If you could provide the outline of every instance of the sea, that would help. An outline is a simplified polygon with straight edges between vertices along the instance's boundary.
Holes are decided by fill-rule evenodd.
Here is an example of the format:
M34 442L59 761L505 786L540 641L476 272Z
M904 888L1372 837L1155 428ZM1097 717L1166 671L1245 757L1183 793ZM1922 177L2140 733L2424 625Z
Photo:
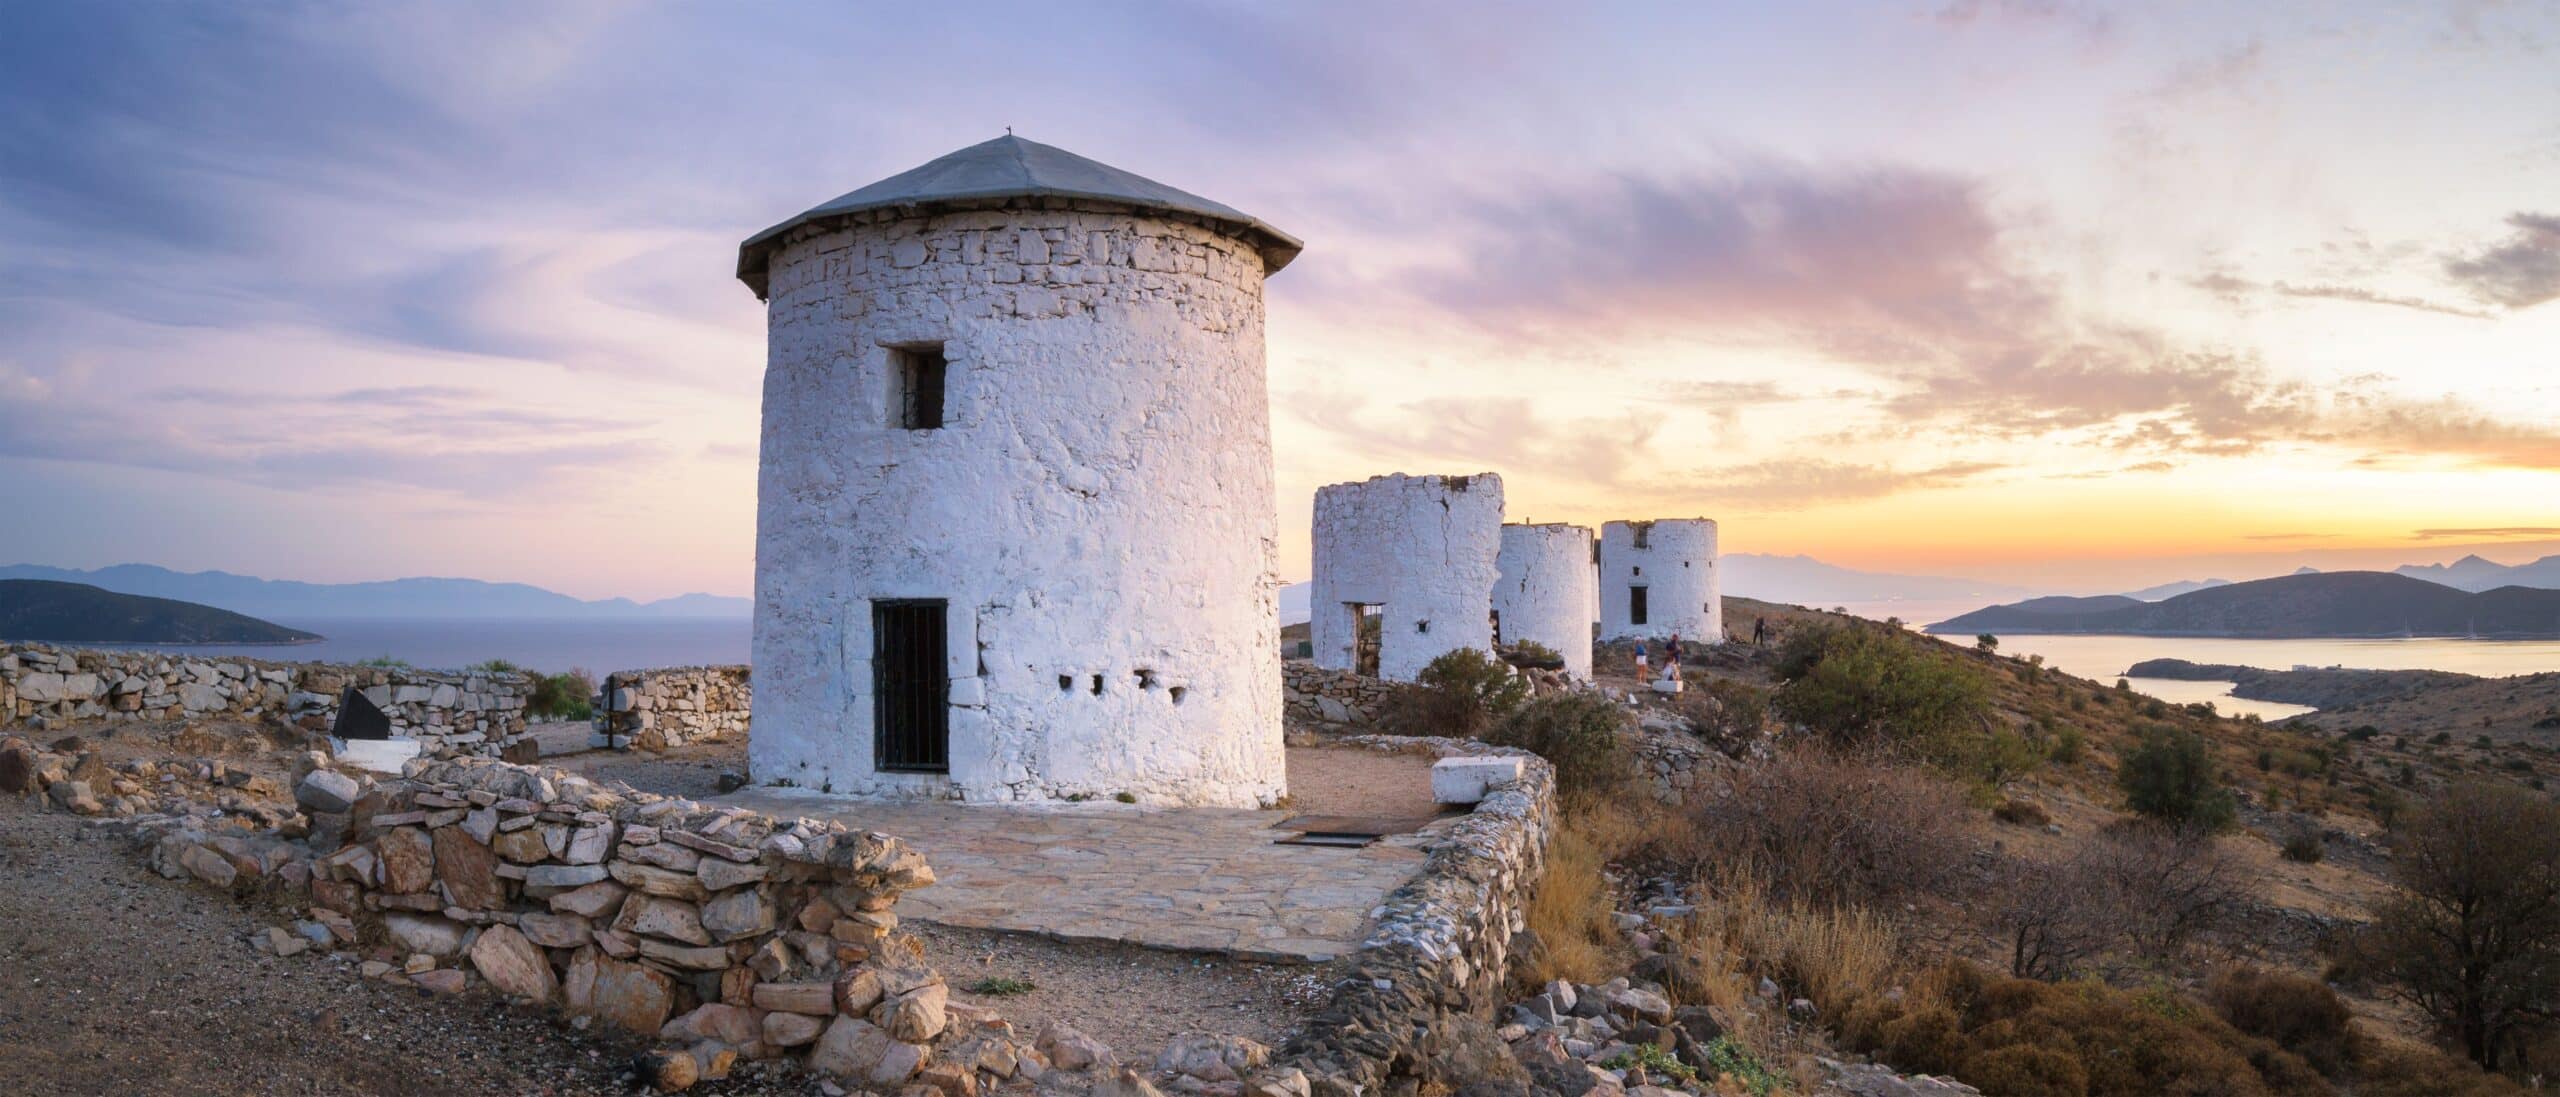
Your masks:
M599 676L613 671L668 666L739 664L749 662L751 621L739 617L624 620L529 618L448 619L338 618L279 619L279 623L323 635L321 642L293 645L205 645L169 647L173 653L240 656L270 660L346 663L389 657L425 669L453 669L497 659L549 673L581 668ZM2157 657L2288 670L2295 666L2446 670L2492 677L2560 670L2560 641L2488 641L2449 639L2337 639L2269 640L2093 635L2010 635L1999 638L2002 653L2043 656L2048 664L2076 676L2112 683L2132 664ZM2177 704L2210 702L2222 713L2276 719L2312 711L2308 707L2231 697L2232 683L2134 678L2128 684L2137 691ZM1877 620L1898 618L1913 629L1982 607L1979 601L1900 600L1826 605Z
M747 617L616 620L535 618L425 619L373 618L276 618L276 623L322 635L320 642L284 645L167 645L170 652L192 655L231 655L277 661L352 663L379 658L395 659L421 669L456 669L497 659L552 674L580 668L598 676L615 671L670 666L742 664L749 662L751 622ZM87 645L93 647L151 649L161 645Z
M2021 635L2000 635L1999 650L2005 654L2043 656L2047 664L2075 676L2111 683L2133 664L2156 658L2176 658L2198 663L2239 665L2281 670L2303 667L2340 667L2364 669L2432 669L2495 677L2560 670L2560 641L2489 641L2443 638L2377 639L2293 639L2273 640L2100 635ZM2313 711L2310 707L2231 697L2232 682L2129 678L2128 685L2136 691L2174 703L2210 702L2225 715L2253 714L2272 720ZM1984 607L1981 601L1899 601L1843 603L1836 607L1876 620L1899 618L1913 629Z

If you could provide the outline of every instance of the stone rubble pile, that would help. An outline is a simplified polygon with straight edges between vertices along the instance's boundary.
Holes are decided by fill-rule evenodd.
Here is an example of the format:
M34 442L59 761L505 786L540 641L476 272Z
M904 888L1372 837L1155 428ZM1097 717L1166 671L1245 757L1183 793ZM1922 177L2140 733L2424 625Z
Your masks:
M749 730L752 694L750 668L742 665L665 668L616 672L607 676L597 694L589 745L600 748L660 751L690 743L741 740Z
M277 720L313 732L327 731L336 719L341 693L351 685L384 711L397 734L420 739L424 751L495 755L525 736L528 682L514 673L445 673L396 668L177 656L162 652L82 650L31 644L0 645L0 721L17 720L39 728L80 720L116 721L216 717Z

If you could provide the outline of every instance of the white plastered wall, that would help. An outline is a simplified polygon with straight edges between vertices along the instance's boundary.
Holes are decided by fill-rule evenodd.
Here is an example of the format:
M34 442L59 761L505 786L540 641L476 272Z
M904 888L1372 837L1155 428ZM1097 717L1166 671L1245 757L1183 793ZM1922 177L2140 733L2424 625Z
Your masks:
M1587 527L1564 524L1510 524L1502 527L1492 608L1499 617L1503 641L1531 640L1556 650L1563 656L1568 675L1586 682L1591 676L1596 575L1593 565L1594 535Z
M1284 795L1276 600L1276 519L1264 357L1263 261L1252 245L1209 228L1094 204L882 216L857 226L799 229L772 257L760 477L751 763L755 779L858 795L1033 800L1129 793L1149 802L1260 806ZM879 773L874 765L872 602L895 597L948 601L949 773ZM939 343L948 361L943 429L903 430L891 420L892 349Z
M1501 477L1488 472L1465 476L1396 474L1320 488L1314 504L1311 636L1317 665L1333 669L1355 669L1357 625L1353 604L1382 605L1379 677L1410 681L1436 656L1463 647L1491 650L1491 597L1501 539L1503 496Z
M1605 523L1601 535L1599 596L1603 639L1666 638L1677 632L1688 643L1712 644L1723 642L1716 522L1703 518ZM1631 622L1632 587L1647 587L1647 620L1641 625ZM1645 547L1637 547L1640 534Z

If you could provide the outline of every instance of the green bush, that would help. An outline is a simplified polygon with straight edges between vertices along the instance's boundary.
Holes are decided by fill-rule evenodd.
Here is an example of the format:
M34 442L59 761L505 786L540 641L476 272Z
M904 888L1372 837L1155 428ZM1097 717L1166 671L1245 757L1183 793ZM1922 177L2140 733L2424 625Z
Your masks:
M2237 814L2234 796L2220 784L2211 748L2200 736L2168 727L2155 727L2144 731L2142 743L2124 757L2117 778L2134 812L2183 826L2217 832L2230 826Z
M1888 744L1914 748L1944 761L1951 753L1950 737L1978 725L1988 710L1988 688L1981 672L1922 646L1922 642L1863 625L1836 625L1797 633L1781 652L1779 672L1784 681L1773 701L1779 713L1816 731L1834 745L1847 747Z
M1513 666L1526 669L1561 670L1565 665L1564 656L1552 648L1534 641L1524 639L1502 645L1500 652L1503 661Z
M1459 648L1437 657L1421 671L1414 686L1397 692L1382 715L1389 728L1401 734L1474 738L1483 735L1487 727L1519 706L1527 691L1527 683L1507 665L1476 648Z
M2289 860L2302 863L2316 863L2322 860L2325 852L2323 839L2316 831L2305 829L2288 835L2282 844L2282 855Z
M2039 1046L2019 1044L2001 1047L1971 1056L1964 1065L1963 1076L1967 1082L1985 1092L2011 1097L2081 1097L2088 1092L2088 1072L2079 1059L2068 1053Z
M2075 763L2080 759L2085 739L2084 735L2078 728L2066 725L2060 728L2054 733L2049 749L2049 757L2054 762L2067 765Z
M1577 692L1549 693L1518 705L1490 729L1485 738L1496 744L1527 749L1554 765L1560 794L1573 797L1603 790L1624 779L1629 765L1619 735L1628 718L1618 705L1597 693Z
M529 691L526 709L530 716L573 721L591 719L593 714L592 699L596 686L589 672L581 668L574 668L564 673L547 675L537 672L523 672L528 679Z

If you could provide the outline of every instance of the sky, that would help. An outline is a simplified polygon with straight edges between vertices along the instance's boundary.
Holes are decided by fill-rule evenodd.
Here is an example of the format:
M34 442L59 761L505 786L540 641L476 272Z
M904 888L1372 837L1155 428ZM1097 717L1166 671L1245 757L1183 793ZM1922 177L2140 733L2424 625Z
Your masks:
M750 590L763 308L733 274L738 241L811 205L1007 129L1241 208L1308 241L1267 287L1283 579L1305 577L1313 489L1382 472L1502 472L1513 521L1713 516L1727 552L1805 553L1844 566L2101 591L2267 563L2531 558L2560 546L2560 5L2283 3L1466 4L169 4L137 2L0 7L0 515L0 561L87 567L129 561L328 582L433 573L530 582L588 598Z

